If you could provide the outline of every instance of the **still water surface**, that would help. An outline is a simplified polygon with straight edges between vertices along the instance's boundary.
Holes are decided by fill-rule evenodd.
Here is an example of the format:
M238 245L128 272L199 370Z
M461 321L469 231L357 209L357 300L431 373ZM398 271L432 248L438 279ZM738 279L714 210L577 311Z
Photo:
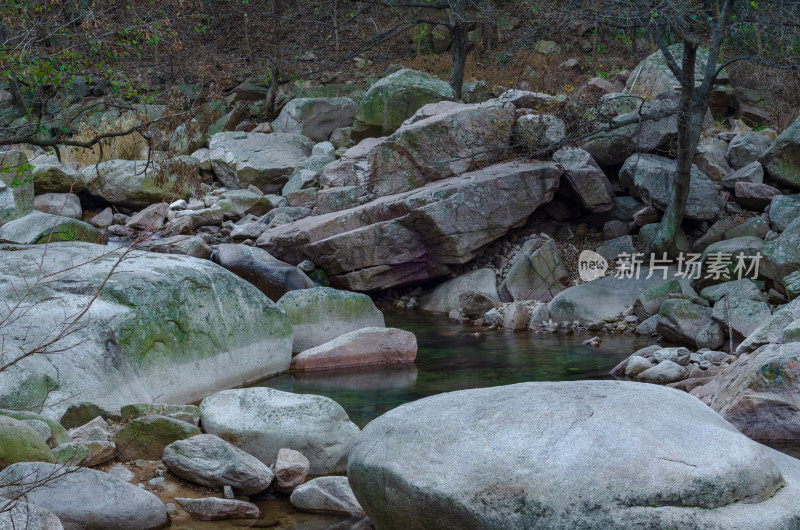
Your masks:
M581 344L589 335L562 336L498 331L482 331L450 322L445 316L414 312L390 312L386 314L386 326L412 331L418 339L418 354L414 365L305 373L285 374L257 384L291 392L322 395L332 398L344 407L352 420L361 427L378 416L404 403L444 392L533 381L559 381L608 378L609 370L636 350L653 343L652 338L636 336L605 336L599 349Z

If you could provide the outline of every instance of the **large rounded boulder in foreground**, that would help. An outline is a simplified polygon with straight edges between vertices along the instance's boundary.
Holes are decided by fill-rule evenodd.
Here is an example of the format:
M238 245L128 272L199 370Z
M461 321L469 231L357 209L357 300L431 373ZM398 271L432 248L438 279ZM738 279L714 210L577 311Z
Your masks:
M370 423L359 436L350 453L348 475L354 493L378 530L432 528L571 528L594 529L621 528L796 528L800 521L800 462L748 439L708 407L688 394L664 387L620 381L585 381L553 383L530 383L446 393L400 406Z

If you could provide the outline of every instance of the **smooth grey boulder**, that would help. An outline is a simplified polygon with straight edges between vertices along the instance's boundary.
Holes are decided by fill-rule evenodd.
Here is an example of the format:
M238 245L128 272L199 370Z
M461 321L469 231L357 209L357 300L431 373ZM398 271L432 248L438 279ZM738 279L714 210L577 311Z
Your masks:
M671 159L655 155L633 155L625 161L619 175L620 183L636 197L664 212L670 199L672 180L676 171L676 161ZM693 165L690 178L689 193L687 201L685 216L688 219L703 221L712 221L722 216L716 187L712 180Z
M360 429L349 418L343 408L333 400L321 396L289 393L262 387L223 391L205 398L200 405L203 426L207 432L230 442L268 465L275 463L280 449L291 448L302 453L310 461L310 474L334 473L344 470L347 464L347 454Z
M624 373L628 377L635 377L641 373L653 367L653 363L649 360L643 357L636 355L632 355L628 360Z
M728 142L714 137L707 137L700 140L698 144L695 156L693 160L694 165L713 180L718 182L733 171L727 161L726 155L728 147Z
M432 528L735 528L792 528L800 518L796 497L800 488L800 462L749 440L712 410L690 395L673 389L624 381L582 381L551 383L529 383L440 394L397 407L367 425L351 450L348 477L356 497L378 529ZM486 418L491 418L492 428L486 428Z
M760 162L754 161L725 176L721 181L724 188L731 190L735 190L736 184L739 182L745 182L757 184L763 184L764 171Z
M146 530L162 528L169 525L165 506L155 495L106 473L88 468L73 468L61 465L41 463L19 463L0 471L0 491L0 497L22 495L30 503L50 511L58 517L66 530L105 530L109 529L130 530ZM30 485L37 482L42 483L33 489Z
M639 295L648 290L663 284L671 278L672 270L665 281L661 271L654 271L653 277L647 278L648 270L643 267L639 278L627 278L611 275L571 287L557 294L547 306L554 321L580 321L584 326L589 324L617 316L633 305Z
M0 406L37 410L51 418L59 418L70 405L89 401L109 411L131 403L151 402L182 403L195 401L219 389L241 385L287 369L291 360L292 328L286 315L253 286L210 261L188 257L135 251L128 254L118 273L113 273L75 331L57 342L63 354L27 357L0 375ZM41 273L52 276L45 285L34 290L29 298L32 308L2 331L6 349L30 347L30 337L49 337L66 316L82 311L112 271L122 251L88 243L54 243L49 245ZM40 275L39 263L45 250L42 245L0 252L0 300L11 302Z
M731 297L719 300L713 307L712 318L720 324L724 330L731 330L736 341L742 341L772 316L769 306L766 302Z
M689 375L688 370L682 366L670 360L663 360L654 366L638 374L637 379L644 382L663 384L667 384L685 380Z
M265 250L244 245L232 244L221 244L217 248L210 258L216 263L252 284L273 301L277 303L287 292L312 288L316 285L307 275L295 266L283 262L273 257Z
M82 218L82 210L80 201L77 195L70 193L47 193L38 195L34 199L34 209L41 212L79 220Z
M209 259L212 254L212 249L202 238L195 236L179 235L169 237L148 239L136 245L136 249L165 254L182 255L202 259Z
M363 509L354 495L346 476L327 476L313 479L295 488L290 497L291 505L299 510L317 513L327 513L345 516L358 517L364 514Z
M298 451L286 448L283 448L279 450L275 464L274 473L274 486L276 490L286 493L291 493L295 488L304 483L308 474L310 467L310 463L306 457Z
M499 303L500 299L496 283L496 273L491 269L485 268L472 270L444 282L435 287L431 292L424 295L421 300L420 309L433 312L446 313L460 308L460 294L468 292L480 293Z
M325 287L316 287L308 289L296 290L287 293L277 302L277 306L285 312L294 328L293 352L301 352L328 342L346 333L369 327L385 327L383 314L367 295Z
M63 530L64 527L56 515L44 508L31 504L19 501L13 501L8 505L4 502L0 504L3 510L0 514L0 529L5 530Z
M86 183L86 192L93 197L103 200L115 205L119 205L135 209L142 209L152 204L160 203L164 201L170 202L180 199L188 199L192 191L188 186L176 191L176 177L170 177L163 180L158 178L159 170L158 166L152 161L148 164L145 160L111 160L88 166L82 169L79 177Z
M761 156L770 146L771 142L769 138L763 134L756 132L743 132L736 135L730 142L726 155L729 163L734 170L738 170L758 160Z
M268 466L251 455L218 437L210 434L200 434L187 439L174 442L164 449L162 460L172 473L191 482L219 490L228 485L241 494L250 495L260 493L267 489L272 481L273 473Z
M297 166L311 155L314 141L304 136L286 133L274 133L270 134L238 132L221 132L212 136L209 142L209 159L215 175L229 189L245 189L252 184L267 194L279 192Z
M323 142L328 140L335 129L352 126L358 106L352 99L346 97L294 98L284 106L276 120L272 124L273 132L298 134L308 137L317 142Z
M659 318L656 331L665 338L670 341L699 348L708 348L715 350L725 343L725 333L718 323L712 319L712 309L695 304L689 300L681 299L669 299L662 304L659 313Z
M766 296L752 280L744 277L743 279L722 283L701 289L700 295L714 304L727 295L732 299L736 298L762 302L766 301Z

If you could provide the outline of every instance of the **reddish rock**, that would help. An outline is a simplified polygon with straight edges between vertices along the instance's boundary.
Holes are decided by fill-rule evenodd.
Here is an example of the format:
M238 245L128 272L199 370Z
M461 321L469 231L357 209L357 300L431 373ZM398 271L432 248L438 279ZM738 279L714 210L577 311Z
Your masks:
M797 443L800 439L800 342L787 344L763 346L751 354L743 354L708 383L691 391L691 394L702 400L747 436L760 442L781 443Z
M307 350L294 357L290 368L299 371L308 371L390 364L401 364L414 362L417 351L417 342L413 333L393 328L374 328L365 328L345 334L324 344Z
M748 209L761 211L771 202L774 196L781 195L781 191L769 185L763 184L740 181L735 184L735 201L743 207Z
M290 493L297 487L304 483L309 472L310 466L309 460L301 453L291 449L283 448L279 450L275 466L275 479L273 484L276 490L285 493Z

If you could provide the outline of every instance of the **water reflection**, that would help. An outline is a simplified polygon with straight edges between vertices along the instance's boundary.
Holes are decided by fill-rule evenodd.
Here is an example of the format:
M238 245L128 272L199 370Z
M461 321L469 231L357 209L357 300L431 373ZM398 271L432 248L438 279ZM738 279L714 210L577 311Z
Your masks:
M472 388L502 385L530 381L554 381L607 378L609 370L636 349L652 344L652 339L635 336L605 337L599 349L583 345L586 335L571 336L542 335L496 331L477 332L473 329L449 322L445 316L413 312L386 313L386 325L414 332L417 337L419 349L415 366L340 370L311 373L286 374L257 384L286 391L325 395L335 400L345 408L353 421L362 427L374 418L403 403L444 392Z

